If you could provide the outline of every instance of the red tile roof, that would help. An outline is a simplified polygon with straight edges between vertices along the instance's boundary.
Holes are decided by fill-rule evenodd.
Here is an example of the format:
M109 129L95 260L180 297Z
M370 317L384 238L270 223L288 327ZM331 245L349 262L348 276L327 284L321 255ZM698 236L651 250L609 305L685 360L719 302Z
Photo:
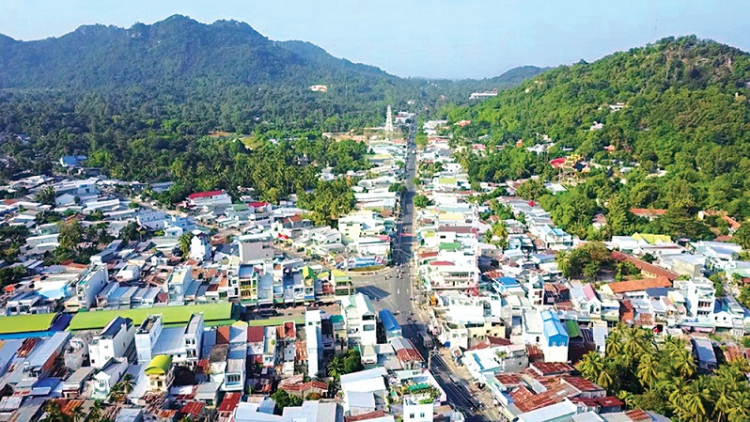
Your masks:
M224 193L220 190L216 190L214 191L200 192L191 194L187 197L190 199L195 199L209 197L215 196L223 194Z
M605 391L603 388L588 380L582 377L574 376L565 376L561 378L561 381L566 383L579 390L582 392Z
M270 204L267 202L254 202L246 204L250 207L256 208L268 206Z
M528 368L543 376L557 375L571 373L576 369L570 365L566 363L550 362L532 362Z
M420 362L424 360L421 355L410 340L402 337L402 342L405 347L397 349L396 351L398 359L404 362L408 362L413 361Z
M247 330L247 339L248 343L256 343L263 342L265 337L264 327L260 326L250 326Z
M227 344L229 343L230 331L230 327L228 326L219 326L216 330L216 343L217 345L222 344Z
M662 216L666 214L667 210L665 209L657 209L635 208L631 208L630 211L633 214L640 217L649 217Z
M233 412L238 405L242 397L242 393L235 393L229 392L231 393L226 393L218 409L219 412Z
M612 251L611 257L616 261L632 263L635 267L646 273L651 274L656 277L664 277L672 281L678 278L677 274L629 255L618 251Z
M621 400L616 397L612 396L606 396L599 398L595 399L596 403L602 407L621 407L625 404Z
M181 409L180 412L184 415L190 415L196 417L200 416L203 410L204 406L203 402L193 402L195 401L186 403Z
M650 416L647 413L640 409L633 409L635 410L626 411L625 414L633 422L651 422L652 420Z
M519 375L510 373L502 373L495 376L496 379L501 383L506 386L516 386L522 384L522 379Z
M650 278L609 283L608 285L612 292L616 294L632 292L643 291L649 288L668 287L672 287L672 283L667 277L657 277L655 278Z
M354 416L344 417L345 422L354 422L371 419L380 418L386 416L385 412L381 410L376 411L367 413Z
M286 391L296 391L301 392L313 389L324 391L328 392L328 386L326 382L320 381L310 381L305 383L289 384L279 385L279 389L280 388Z
M296 338L296 327L294 322L292 321L288 321L283 324L284 331L284 337L288 340L295 340Z
M455 264L449 261L434 261L429 264L432 266L452 266Z

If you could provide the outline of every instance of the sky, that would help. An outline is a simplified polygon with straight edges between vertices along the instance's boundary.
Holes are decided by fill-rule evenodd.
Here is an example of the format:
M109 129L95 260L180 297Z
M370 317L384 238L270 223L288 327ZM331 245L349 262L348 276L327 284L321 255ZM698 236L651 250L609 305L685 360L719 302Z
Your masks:
M0 5L0 33L21 40L32 40L64 35L82 25L96 23L128 27L137 22L150 24L175 14L182 14L206 23L221 19L232 19L246 22L262 34L274 40L298 39L314 43L335 56L376 66L401 77L458 78L479 78L496 76L511 68L524 65L551 66L574 63L581 59L593 61L606 55L655 41L666 36L695 34L750 51L750 8L745 0L618 0L560 0L212 0L1 0Z

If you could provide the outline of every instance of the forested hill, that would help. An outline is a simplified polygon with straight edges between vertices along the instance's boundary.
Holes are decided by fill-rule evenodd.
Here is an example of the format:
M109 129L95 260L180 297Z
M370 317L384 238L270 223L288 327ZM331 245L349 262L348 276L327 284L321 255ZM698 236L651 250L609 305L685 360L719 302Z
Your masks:
M83 26L61 37L27 42L14 41L7 38L0 40L0 87L56 87L94 88L112 86L118 87L174 80L186 83L207 79L223 84L250 84L275 83L307 85L330 82L333 77L344 80L365 75L391 80L397 79L378 69L367 66L358 66L331 56L323 50L310 45L306 49L288 48L261 35L247 24L235 21L220 21L207 25L178 14L153 25L137 24L128 29L104 25Z
M519 86L502 92L495 98L477 105L444 110L453 121L471 119L471 125L454 131L471 139L490 132L492 145L514 145L521 139L525 148L541 141L546 134L556 143L547 154L537 156L523 148L507 148L486 158L467 158L471 175L477 180L501 181L507 178L526 177L537 171L547 179L557 176L548 164L548 160L575 152L605 169L592 168L590 177L579 178L580 183L554 201L566 204L577 203L569 209L590 209L592 213L609 211L602 204L616 204L626 210L630 207L671 209L692 216L705 209L723 210L741 220L750 217L750 120L750 55L735 48L692 36L664 39L647 46L613 54L592 63L583 62L553 69L529 79ZM579 211L575 223L585 229L592 216ZM671 234L686 232L677 230L663 230ZM600 123L599 130L591 129L595 122ZM615 234L628 231L618 228Z

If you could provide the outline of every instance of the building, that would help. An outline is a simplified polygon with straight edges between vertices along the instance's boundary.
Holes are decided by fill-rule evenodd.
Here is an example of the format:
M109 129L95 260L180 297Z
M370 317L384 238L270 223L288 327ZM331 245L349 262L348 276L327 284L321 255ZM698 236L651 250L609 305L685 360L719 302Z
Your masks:
M343 297L341 300L341 313L344 320L345 327L350 344L369 345L373 345L377 344L376 317L376 313L369 298L360 292L354 295Z
M246 234L238 238L239 246L239 255L241 263L249 263L272 259L274 255L272 236L270 232L262 232L256 233Z
M184 340L184 346L188 362L197 362L201 357L203 334L204 336L204 322L203 313L196 313L191 316L185 329L183 338Z
M109 277L107 266L93 266L82 273L79 280L76 284L76 297L69 300L65 306L67 312L75 312L81 309L86 310L90 309L96 302L96 295L100 293L103 288L107 285Z
M689 314L694 317L711 317L714 311L716 298L716 291L713 282L703 277L698 277L688 280L685 284L686 298L686 304Z
M116 317L101 331L99 335L94 337L89 345L89 353L91 366L95 368L100 369L104 367L110 359L117 358L126 357L129 348L134 339L135 333L135 329L131 318Z
M146 365L153 359L152 352L161 334L164 327L163 326L161 315L149 315L142 323L135 334L135 341L137 357L137 362L142 365Z
M557 316L552 311L544 310L539 313L542 323L542 349L545 358L545 362L568 362L568 356L569 334Z
M202 192L194 193L188 196L188 204L194 207L213 206L222 206L220 205L228 206L232 204L232 199L226 192L218 190L216 191Z
M92 398L102 400L107 398L110 394L112 387L119 382L124 375L128 368L128 364L126 359L114 359L109 361L106 365L93 376L93 381Z
M323 344L322 337L322 329L321 325L322 321L321 315L322 311L318 310L307 310L305 316L305 331L307 346L308 376L312 379L318 378L320 374L320 370L319 366L321 357L318 352L322 349Z
M150 392L167 392L173 380L174 374L171 357L167 355L158 355L153 358L144 371L148 380L147 391Z
M199 262L209 261L212 256L211 246L209 240L209 236L201 231L195 230L191 239L189 257L198 261Z

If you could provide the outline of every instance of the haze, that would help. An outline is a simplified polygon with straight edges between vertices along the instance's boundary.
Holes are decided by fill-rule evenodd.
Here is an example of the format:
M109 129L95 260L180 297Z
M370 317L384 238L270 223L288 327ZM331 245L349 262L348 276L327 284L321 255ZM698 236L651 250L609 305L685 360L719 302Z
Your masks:
M570 63L583 59L591 61L618 50L624 50L668 36L693 34L749 50L750 8L742 1L633 0L625 2L580 1L422 0L407 1L291 0L274 2L249 0L221 1L134 0L130 1L90 0L57 1L47 0L37 1L7 0L0 3L0 32L17 39L30 40L63 35L82 25L98 23L128 27L137 22L152 23L177 13L208 23L222 18L244 21L269 38L278 40L297 39L308 41L325 48L333 55L376 66L399 76L442 78L478 78L495 76L513 67L524 65L551 66Z

